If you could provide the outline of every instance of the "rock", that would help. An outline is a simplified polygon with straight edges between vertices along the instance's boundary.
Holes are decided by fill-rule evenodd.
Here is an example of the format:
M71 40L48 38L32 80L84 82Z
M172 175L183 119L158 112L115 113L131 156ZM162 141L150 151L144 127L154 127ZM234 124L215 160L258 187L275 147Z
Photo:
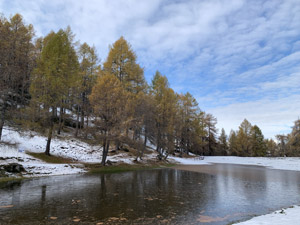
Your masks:
M8 172L15 173L17 173L26 172L26 171L22 165L17 163L11 163L7 165L4 165L4 170Z

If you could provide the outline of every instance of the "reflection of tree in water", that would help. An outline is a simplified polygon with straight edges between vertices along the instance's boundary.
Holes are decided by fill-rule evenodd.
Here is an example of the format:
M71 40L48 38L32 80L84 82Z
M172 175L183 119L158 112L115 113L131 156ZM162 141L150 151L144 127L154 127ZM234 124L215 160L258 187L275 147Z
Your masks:
M41 188L41 207L43 208L45 204L46 200L46 195L47 185L42 185Z
M133 221L141 217L146 218L165 218L169 219L173 217L184 217L195 210L199 211L199 208L204 208L207 201L207 192L211 190L206 185L208 182L206 175L190 172L171 170L156 170L152 171L142 171L119 174L113 174L101 175L101 189L95 190L95 197L88 202L93 209L91 213L96 212L100 212L95 217L102 219L112 217L120 217L125 216Z
M274 177L279 181L286 180L263 171L260 176L256 170L246 171L246 177L242 179L242 171L237 172L237 168L230 169L218 168L225 172L215 175L168 169L129 172L114 174L106 174L75 176L64 176L52 178L43 178L25 182L20 186L5 191L0 189L0 199L10 199L13 195L16 203L13 209L0 210L0 224L13 219L14 224L21 224L41 221L48 222L51 215L58 218L53 222L69 224L76 215L83 222L92 223L104 221L113 224L122 223L153 224L163 220L173 224L197 224L200 215L223 218L231 213L236 213L232 209L240 206L246 202L230 201L237 195L247 200L250 204L259 198L263 199L264 195L271 194L261 192L260 187L265 192L267 188L264 184L258 184L271 181L265 177ZM299 182L300 176L293 173L294 181L291 175L287 192L299 193ZM262 207L268 208L268 198ZM254 182L247 187L246 180ZM3 220L8 216L10 220ZM16 201L16 195L20 201ZM7 204L12 203L6 200Z

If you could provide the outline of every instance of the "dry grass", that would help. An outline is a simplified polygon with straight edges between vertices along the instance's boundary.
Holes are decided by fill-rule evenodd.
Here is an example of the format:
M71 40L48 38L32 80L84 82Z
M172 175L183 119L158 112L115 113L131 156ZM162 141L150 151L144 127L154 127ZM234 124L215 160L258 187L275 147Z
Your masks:
M114 166L109 166L89 165L85 165L90 169L89 173L115 173L132 171L143 170L159 168L166 168L175 166L175 164L168 163L164 162L154 162L150 164L141 164L137 163L133 165L129 164L121 164Z
M61 157L51 155L51 156L46 155L43 153L37 153L27 152L27 154L32 156L33 157L37 158L45 162L50 163L59 164L63 164L74 163L74 161L72 159Z

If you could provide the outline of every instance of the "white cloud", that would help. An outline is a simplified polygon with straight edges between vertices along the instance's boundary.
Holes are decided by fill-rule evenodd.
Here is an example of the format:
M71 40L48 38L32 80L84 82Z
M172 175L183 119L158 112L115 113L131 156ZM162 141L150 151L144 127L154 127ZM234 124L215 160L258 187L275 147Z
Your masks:
M223 127L229 135L231 129L237 130L241 122L246 118L253 125L255 124L261 128L266 138L273 138L277 134L290 132L294 121L300 116L300 94L296 94L284 98L278 99L272 100L274 99L263 98L259 100L255 101L251 101L243 103L237 103L215 108L209 111L218 118L218 127L221 128Z
M138 61L145 67L146 75L150 76L157 69L166 74L175 90L180 91L190 91L199 101L202 108L216 114L220 124L229 127L236 127L246 117L257 121L261 118L274 118L273 125L263 125L267 133L278 132L290 125L297 116L287 110L279 110L284 120L278 120L271 114L279 109L276 103L290 109L297 105L295 97L299 94L300 49L299 45L300 29L300 0L249 1L243 0L182 0L177 1L159 0L88 0L84 1L64 0L30 0L26 1L16 0L0 0L0 10L8 16L18 12L22 14L27 22L33 24L38 36L45 35L51 30L56 30L70 25L77 38L83 42L96 45L100 58L104 61L108 52L108 46L122 35L130 42L138 57ZM223 108L226 112L235 114L234 118L221 116ZM254 115L252 108L266 108ZM248 108L249 114L239 108ZM240 112L241 116L234 112Z

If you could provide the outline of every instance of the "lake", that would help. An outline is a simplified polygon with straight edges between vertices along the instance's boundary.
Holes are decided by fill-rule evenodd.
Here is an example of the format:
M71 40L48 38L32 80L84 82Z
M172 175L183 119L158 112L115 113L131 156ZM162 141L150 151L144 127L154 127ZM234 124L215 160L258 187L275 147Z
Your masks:
M110 174L58 176L39 178L1 184L0 191L0 224L113 224L196 224L223 225L248 219L256 215L262 215L286 207L300 203L300 172L274 170L261 167L236 165L216 164L201 166L179 166L175 169L157 169Z

